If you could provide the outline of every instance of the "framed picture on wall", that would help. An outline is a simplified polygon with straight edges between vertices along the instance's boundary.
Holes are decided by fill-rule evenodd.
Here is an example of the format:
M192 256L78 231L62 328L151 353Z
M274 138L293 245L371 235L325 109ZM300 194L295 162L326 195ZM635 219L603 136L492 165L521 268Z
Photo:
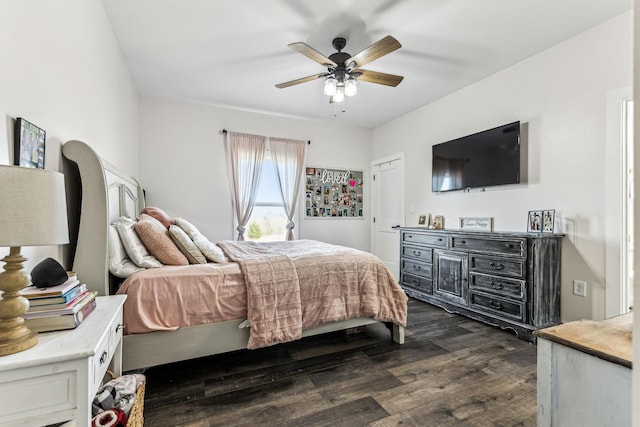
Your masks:
M44 169L46 132L37 126L22 118L17 118L14 127L14 164L19 166Z

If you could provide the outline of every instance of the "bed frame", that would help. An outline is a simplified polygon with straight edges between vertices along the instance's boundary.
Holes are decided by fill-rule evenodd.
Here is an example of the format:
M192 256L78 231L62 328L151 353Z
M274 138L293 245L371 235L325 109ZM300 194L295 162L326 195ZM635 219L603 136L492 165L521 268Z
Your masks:
M120 216L137 218L145 203L143 190L136 179L124 173L104 160L88 145L80 141L69 141L62 146L63 166L67 190L70 238L70 244L65 248L64 259L65 267L76 272L79 279L101 295L109 295L115 292L114 279L108 270L108 234L109 224ZM242 349L246 349L249 336L248 328L239 328L244 319L180 328L172 332L161 331L142 334L124 335L123 340L123 370L127 371ZM379 322L370 318L359 318L326 324L303 332L303 337L366 325ZM391 329L393 341L402 344L404 340L404 328L394 324Z

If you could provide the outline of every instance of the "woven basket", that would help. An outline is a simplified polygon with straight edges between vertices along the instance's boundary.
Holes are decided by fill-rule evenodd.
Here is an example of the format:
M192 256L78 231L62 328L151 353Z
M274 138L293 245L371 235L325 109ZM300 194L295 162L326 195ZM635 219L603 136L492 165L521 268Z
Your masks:
M144 424L144 415L143 417L144 405L145 389L146 381L143 381L138 387L136 393L136 397L128 418L127 427L142 427Z

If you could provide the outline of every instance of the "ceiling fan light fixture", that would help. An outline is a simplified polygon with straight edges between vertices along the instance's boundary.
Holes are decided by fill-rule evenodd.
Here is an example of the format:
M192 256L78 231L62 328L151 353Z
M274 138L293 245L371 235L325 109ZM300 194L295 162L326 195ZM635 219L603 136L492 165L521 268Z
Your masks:
M336 79L332 76L330 76L325 79L324 92L324 94L328 96L334 96L337 92L337 83Z
M344 94L347 96L355 96L357 93L357 85L356 80L355 78L350 76L345 82L344 90Z
M340 103L344 101L345 92L344 91L344 87L342 86L338 86L336 92L332 97L332 102L335 103Z

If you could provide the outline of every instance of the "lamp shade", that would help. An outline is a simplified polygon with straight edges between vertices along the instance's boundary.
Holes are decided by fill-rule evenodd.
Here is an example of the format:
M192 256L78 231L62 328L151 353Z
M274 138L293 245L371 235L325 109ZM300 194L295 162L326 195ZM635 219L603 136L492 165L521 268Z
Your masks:
M42 169L4 165L0 165L0 246L9 247L35 246L65 244L69 242L64 175L58 172Z

